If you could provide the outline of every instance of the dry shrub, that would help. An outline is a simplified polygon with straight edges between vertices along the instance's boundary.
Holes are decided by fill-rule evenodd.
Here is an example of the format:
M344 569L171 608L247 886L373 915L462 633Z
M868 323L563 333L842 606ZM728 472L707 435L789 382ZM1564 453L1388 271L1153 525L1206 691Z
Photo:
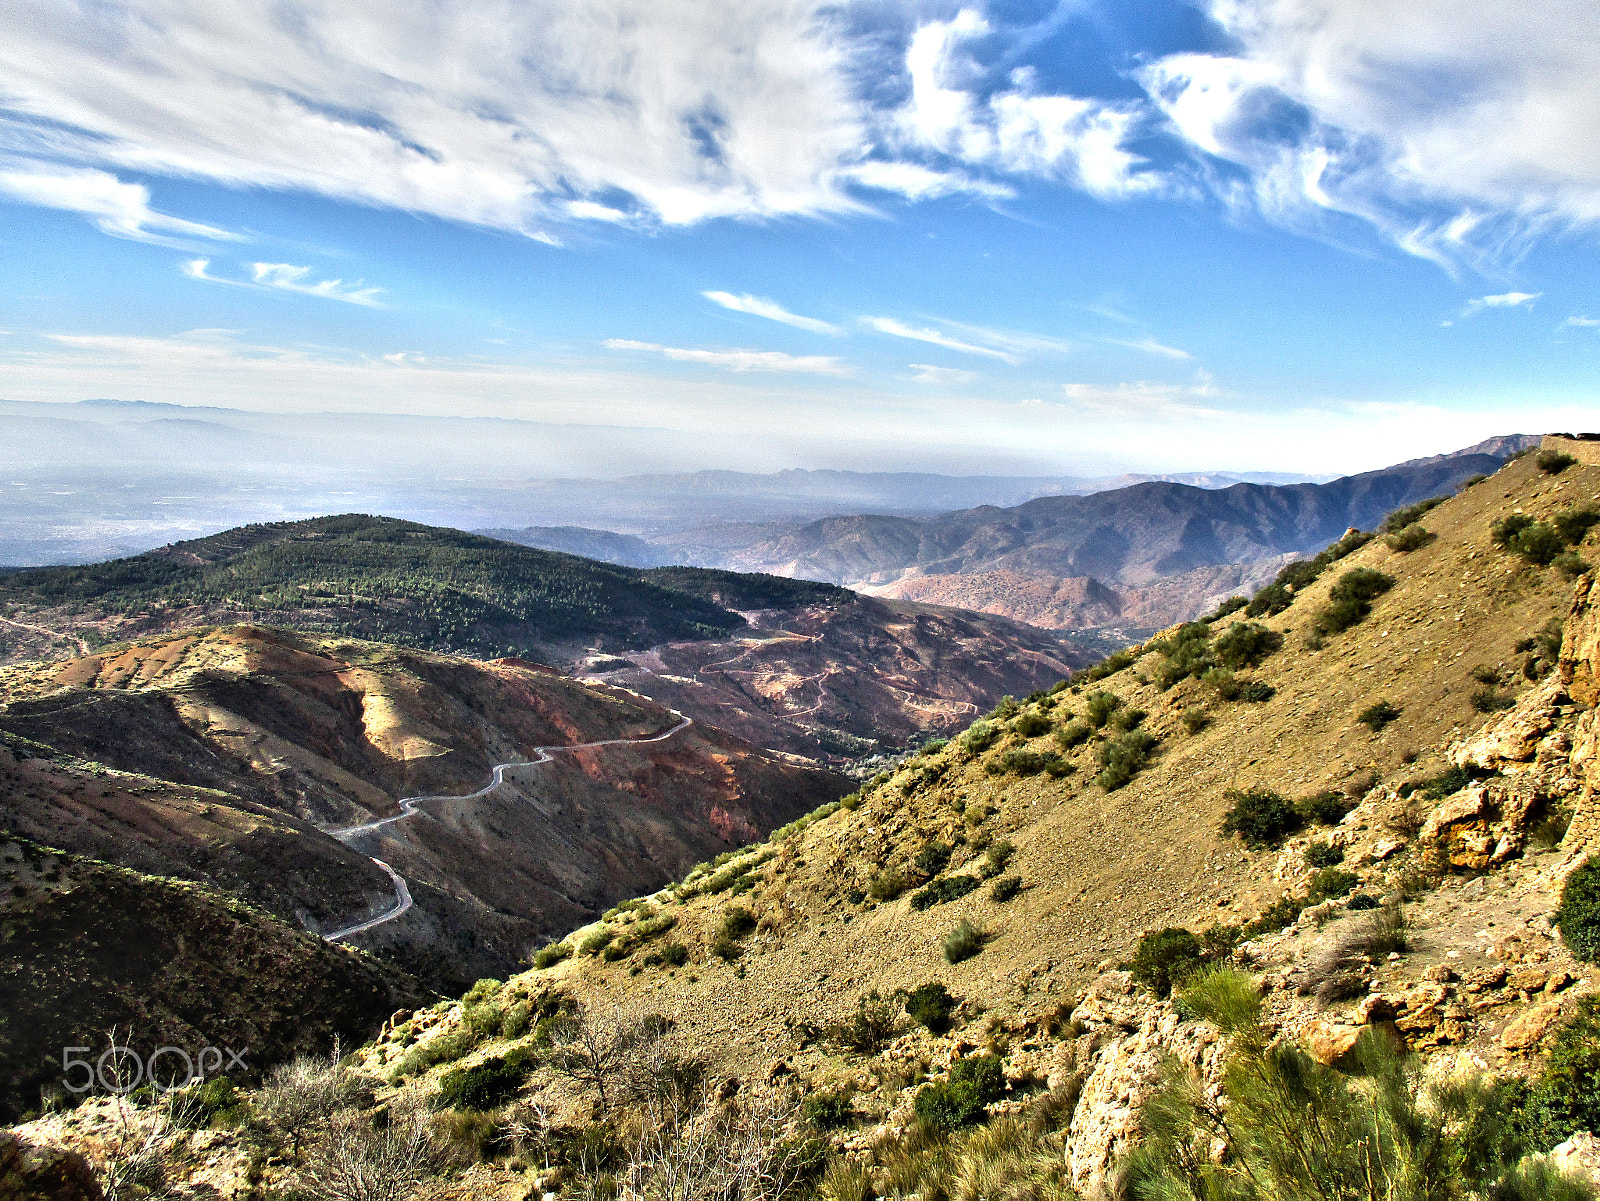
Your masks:
M792 1136L798 1120L790 1098L766 1092L743 1102L720 1107L704 1103L693 1113L644 1132L638 1140L621 1182L624 1196L641 1201L778 1201L797 1193L815 1171L819 1158L818 1148Z
M425 1110L415 1105L397 1105L389 1110L386 1123L381 1126L354 1114L343 1114L334 1121L328 1136L313 1150L304 1183L311 1196L332 1201L406 1201L422 1181L436 1172L443 1162Z

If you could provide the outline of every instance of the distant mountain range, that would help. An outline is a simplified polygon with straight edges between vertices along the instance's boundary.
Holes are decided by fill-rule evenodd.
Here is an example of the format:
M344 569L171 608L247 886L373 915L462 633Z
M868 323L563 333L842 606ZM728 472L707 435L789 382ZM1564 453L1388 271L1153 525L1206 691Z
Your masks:
M1538 442L1534 436L1509 435L1464 449L1321 483L1268 484L1240 482L1217 488L1176 481L1147 481L1087 495L1045 495L1011 507L982 505L929 518L882 513L827 517L807 523L711 525L676 537L637 538L581 529L496 530L495 536L539 546L578 547L633 563L686 562L831 582L868 592L992 612L1049 628L1150 627L1186 619L1233 593L1248 593L1267 581L1289 558L1318 551L1351 527L1372 528L1395 508L1453 491L1465 478L1496 470L1507 456Z

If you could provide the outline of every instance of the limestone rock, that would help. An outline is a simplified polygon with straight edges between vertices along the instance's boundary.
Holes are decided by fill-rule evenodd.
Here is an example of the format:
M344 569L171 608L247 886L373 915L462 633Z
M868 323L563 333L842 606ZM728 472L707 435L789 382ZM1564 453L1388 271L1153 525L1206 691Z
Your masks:
M1139 1027L1146 1008L1135 995L1131 975L1124 971L1111 971L1100 974L1089 986L1083 999L1071 1015L1072 1019L1087 1025L1104 1025L1129 1030Z
M1596 576L1592 571L1578 581L1564 631L1563 644L1560 652L1558 674L1570 695L1579 703L1591 707L1600 705L1600 631L1600 593L1596 589Z
M1566 1175L1587 1181L1600 1188L1600 1139L1590 1132L1584 1131L1575 1134L1552 1150L1551 1157L1558 1168Z
M1538 1044L1560 1017L1560 1002L1551 1001L1532 1006L1510 1022L1501 1034L1501 1045L1508 1050L1525 1050Z
M1340 1025L1321 1019L1313 1019L1302 1028L1300 1038L1307 1052L1318 1062L1327 1066L1343 1066L1348 1060L1362 1032L1362 1027Z
M11 1132L0 1132L0 1198L26 1198L32 1201L102 1201L103 1192L87 1161L76 1152L60 1148L36 1145Z

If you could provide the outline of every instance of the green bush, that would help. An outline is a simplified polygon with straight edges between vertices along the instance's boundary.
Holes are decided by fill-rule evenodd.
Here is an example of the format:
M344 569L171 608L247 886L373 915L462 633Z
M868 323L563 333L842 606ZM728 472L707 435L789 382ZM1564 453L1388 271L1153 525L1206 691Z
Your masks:
M1211 640L1212 630L1208 623L1201 621L1184 623L1170 639L1151 643L1148 649L1158 651L1162 656L1162 661L1155 671L1157 685L1164 690L1191 676L1199 676L1214 665Z
M527 1064L514 1064L501 1057L492 1057L474 1066L451 1071L442 1077L435 1103L436 1108L483 1111L496 1109L517 1095L528 1074Z
M1271 584L1259 591L1246 608L1246 615L1251 617L1270 616L1287 609L1301 590L1318 578L1328 566L1352 553L1369 542L1374 535L1359 531L1351 531L1310 560L1296 561L1283 568Z
M910 901L911 908L918 911L925 910L935 905L951 902L967 895L979 887L981 881L975 876L958 875L938 878L911 896Z
M683 944L676 942L669 942L661 947L659 954L663 963L674 967L680 967L687 963L689 958L688 948Z
M944 958L951 964L960 963L978 954L982 949L987 937L986 933L964 918L944 938L942 947Z
M1212 654L1217 663L1224 667L1237 670L1253 667L1283 647L1282 635L1259 623L1234 622L1212 645Z
M1271 700L1276 694L1275 688L1261 680L1250 680L1239 683L1234 693L1234 699L1244 703L1264 703Z
M549 968L571 956L572 952L571 946L563 942L553 942L540 949L533 957L532 962L533 968L542 970Z
M1441 496L1419 502L1394 511L1388 514L1378 528L1379 534L1392 534L1412 526L1425 514L1444 502L1447 498Z
M749 910L739 906L733 906L724 911L718 932L721 936L734 939L743 939L756 929L757 921L755 917Z
M1246 597L1235 595L1222 602L1213 612L1200 619L1208 623L1213 623L1246 607L1250 601Z
M1004 695L992 711L986 716L991 720L1007 720L1018 713L1020 706L1012 695Z
M1413 524L1387 535L1384 540L1387 547L1398 553L1408 553L1420 549L1435 540L1435 536L1419 524Z
M602 927L590 935L580 944L579 950L585 955L599 955L610 943L615 936L615 931L608 927Z
M1326 790L1301 799L1294 806L1307 824L1337 825L1356 803L1337 790Z
M1130 731L1139 727L1149 715L1146 711L1138 708L1121 708L1114 713L1107 724L1109 728L1122 732Z
M950 846L937 840L926 842L918 851L913 862L917 870L925 876L933 877L943 870L950 860L953 850Z
M1492 687L1486 687L1474 691L1469 699L1474 710L1481 713L1492 713L1511 708L1515 703L1515 698Z
M1569 876L1563 888L1561 902L1551 920L1560 930L1563 941L1575 957L1584 962L1600 962L1600 856L1592 855Z
M1167 998L1174 987L1203 966L1204 958L1200 942L1192 932L1182 927L1169 927L1163 930L1146 932L1141 938L1130 967L1134 981L1160 998Z
M1110 717L1122 704L1120 697L1107 691L1096 691L1085 698L1086 713L1085 719L1087 726L1097 730L1105 726Z
M1387 700L1381 700L1365 708L1357 716L1357 722L1366 725L1376 735L1401 715L1402 710Z
M1459 484L1457 492L1463 492L1487 480L1489 476L1485 474L1479 473L1468 477Z
M1073 720L1068 722L1054 733L1054 739L1063 750L1071 750L1084 742L1090 737L1092 732L1087 724L1078 720Z
M1147 763L1150 753L1157 744L1158 739L1144 731L1134 730L1108 740L1100 749L1101 771L1096 781L1106 792L1115 791L1129 782Z
M918 1119L935 1129L951 1131L978 1123L983 1119L985 1106L1001 1098L1005 1091L1005 1080L999 1056L983 1055L959 1060L952 1064L946 1080L925 1086L914 1098L914 1111Z
M1202 707L1190 706L1183 711L1182 722L1187 733L1195 735L1201 732L1210 724L1210 720Z
M1574 579L1590 570L1590 564L1574 551L1567 551L1552 560L1552 566L1556 568L1569 578Z
M1326 866L1313 873L1308 885L1307 904L1315 904L1345 895L1353 890L1358 881L1354 873L1336 866Z
M1000 874L1009 863L1015 851L1014 844L1007 839L1001 839L990 844L985 853L985 859L979 870L980 876L985 880Z
M1015 747L1004 752L999 761L999 767L1003 770L1026 776L1034 775L1047 770L1060 760L1056 753L1035 751L1020 747Z
M1552 523L1567 544L1576 545L1582 541L1593 526L1600 523L1600 511L1592 507L1569 510L1552 518Z
M921 749L921 754L927 756L931 756L935 755L944 749L949 743L949 739L941 737L936 737L925 742Z
M905 1002L905 1011L914 1020L935 1034L944 1034L950 1027L951 1019L958 1002L943 983L931 982L922 985L907 994Z
M1229 790L1223 797L1231 805L1224 817L1222 831L1226 834L1237 834L1245 844L1255 850L1278 845L1289 835L1303 828L1305 820L1300 811L1288 800L1272 790L1257 786L1246 790Z
M846 1091L832 1092L812 1092L802 1102L800 1108L802 1118L820 1131L832 1131L848 1127L854 1119L851 1094Z
M1016 897L1021 892L1022 882L1018 876L1009 876L997 879L991 892L991 898L997 903L1005 903Z
M1600 998L1587 997L1580 1001L1572 1017L1556 1031L1543 1070L1522 1102L1518 1125L1533 1148L1551 1148L1577 1132L1600 1128Z
M1361 567L1345 572L1330 591L1328 603L1318 610L1313 622L1316 633L1330 635L1344 631L1365 619L1371 613L1371 602L1393 586L1394 578L1371 568Z
M855 1013L843 1022L830 1027L825 1035L830 1041L843 1048L865 1054L876 1054L889 1044L899 1032L899 1022L893 1006L877 990L859 996Z
M960 738L961 745L966 751L975 754L985 751L995 743L1001 735L1000 729L991 721L981 720L974 723Z
M891 868L886 868L873 876L868 885L867 894L876 902L887 902L898 898L909 885L901 873Z
M1543 473L1551 475L1559 474L1579 462L1576 458L1564 452L1551 450L1543 452L1538 456L1536 461L1539 468Z
M1035 710L1028 710L1019 715L1013 722L1013 730L1021 737L1030 739L1044 734L1050 731L1052 724L1050 718Z
M1136 656L1132 650L1123 650L1114 653L1096 664L1080 672L1075 672L1072 677L1072 684L1094 683L1126 668L1135 662Z
M1345 856L1342 848L1320 841L1314 841L1305 848L1303 857L1308 866L1315 868L1324 868L1337 866L1343 862Z

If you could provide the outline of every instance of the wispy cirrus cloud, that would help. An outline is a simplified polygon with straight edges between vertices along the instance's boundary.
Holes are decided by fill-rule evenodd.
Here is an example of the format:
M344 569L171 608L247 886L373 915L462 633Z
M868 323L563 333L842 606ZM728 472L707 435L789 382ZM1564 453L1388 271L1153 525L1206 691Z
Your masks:
M1136 340L1128 340L1109 338L1103 340L1108 343L1144 353L1179 361L1189 361L1194 357L1187 351L1165 345L1150 337Z
M796 356L781 352L748 350L717 351L701 349L672 347L650 342L614 338L603 341L603 345L610 350L647 352L654 353L673 361L701 363L735 372L794 372L832 376L846 376L852 374L852 368L837 358L829 356Z
M839 327L828 322L795 314L773 301L748 294L736 295L723 291L703 291L702 296L729 310L757 316L812 332L823 334L836 335L840 332Z
M908 364L913 372L912 378L915 382L939 386L953 386L969 383L978 377L976 372L918 363Z
M1600 329L1600 319L1592 318L1581 315L1574 315L1566 318L1558 325L1557 330L1571 328L1594 329Z
M931 344L962 353L993 358L1010 363L1018 361L1016 355L995 348L959 340L930 327L914 327L891 317L867 316L860 319L863 326L887 335Z
M13 159L0 166L0 195L26 204L80 214L105 233L120 238L182 248L190 245L197 239L213 241L238 241L241 235L153 210L149 189L141 184L127 183L108 172L90 168L67 167L38 161Z
M1511 309L1522 308L1530 310L1534 304L1543 294L1512 291L1501 294L1487 295L1469 300L1453 320L1447 319L1440 324L1446 326L1454 325L1454 320L1465 320L1491 309Z
M183 262L179 267L185 275L200 281L265 291L282 291L366 307L377 308L385 307L376 298L384 289L358 281L349 285L340 279L314 281L310 280L311 268L292 264L258 262L250 264L252 279L243 280L212 274L210 270L211 259L199 258Z

